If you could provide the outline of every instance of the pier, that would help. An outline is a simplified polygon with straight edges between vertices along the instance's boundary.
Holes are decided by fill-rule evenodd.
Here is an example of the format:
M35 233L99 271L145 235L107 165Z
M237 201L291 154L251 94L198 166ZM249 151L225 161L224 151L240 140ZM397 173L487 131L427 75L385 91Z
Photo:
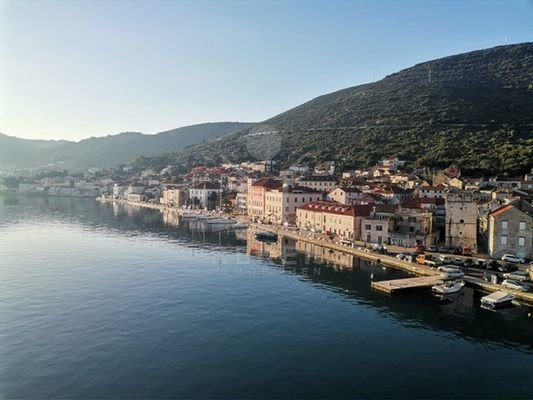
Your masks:
M432 286L443 283L439 275L435 275L433 276L426 276L392 280L371 282L371 287L379 291L389 294L394 294L417 291L429 290Z

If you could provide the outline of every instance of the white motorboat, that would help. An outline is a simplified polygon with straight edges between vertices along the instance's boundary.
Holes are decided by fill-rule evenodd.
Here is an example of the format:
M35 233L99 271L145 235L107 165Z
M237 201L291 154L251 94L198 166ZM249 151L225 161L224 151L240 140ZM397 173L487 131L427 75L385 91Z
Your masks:
M481 306L484 308L494 309L501 308L508 306L510 306L515 297L514 295L503 291L497 291L481 298Z
M196 220L198 218L198 214L196 213L184 213L181 215L182 219L187 220Z
M451 294L460 292L465 285L465 282L461 280L462 281L454 281L456 282L450 281L445 282L442 284L436 285L432 287L432 291L435 293L443 295L447 294Z
M237 221L232 219L225 218L221 218L211 217L205 220L208 224L227 225L233 225L237 223Z
M248 227L248 225L244 223L238 222L231 226L232 229L247 229Z

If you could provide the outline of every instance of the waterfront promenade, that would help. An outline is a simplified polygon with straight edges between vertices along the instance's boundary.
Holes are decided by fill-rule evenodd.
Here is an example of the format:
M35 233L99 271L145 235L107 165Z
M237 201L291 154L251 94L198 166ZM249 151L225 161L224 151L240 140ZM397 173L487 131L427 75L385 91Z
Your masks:
M290 239L302 241L326 248L346 253L364 259L408 272L423 277L430 277L437 278L440 273L435 269L424 265L397 259L394 255L380 254L362 246L353 247L337 243L324 238L321 239L308 236L293 229L281 227L274 225L252 223L244 218L242 222L246 222L252 228L256 230L268 231ZM529 304L533 304L533 293L523 292L505 288L498 284L492 284L474 276L466 275L464 279L468 285L487 292L492 292L504 290L515 295L516 299ZM119 199L105 198L97 198L97 201L122 204L127 206L140 207L161 210L159 211L171 210L179 214L195 212L195 210L191 210L172 207L167 207L161 204L142 202L142 203ZM399 247L388 246L389 250L401 252L406 250Z

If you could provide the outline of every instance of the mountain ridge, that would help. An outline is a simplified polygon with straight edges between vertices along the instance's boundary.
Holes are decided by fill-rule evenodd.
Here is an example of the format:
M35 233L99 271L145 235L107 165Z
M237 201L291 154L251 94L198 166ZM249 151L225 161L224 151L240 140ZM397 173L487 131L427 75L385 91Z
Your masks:
M385 156L395 155L418 167L442 168L456 162L467 171L484 174L504 172L510 174L528 172L533 158L533 115L530 111L533 107L533 42L494 47L423 62L389 75L378 81L343 89L320 96L264 121L280 132L282 146L276 157L284 166L294 162L306 162L312 164L329 159L343 162L346 167L368 166ZM214 144L210 142L192 146L184 151L165 156L165 161L173 160L188 167L198 164L211 164L254 160L246 149L247 130L226 136ZM147 164L158 166L157 158L142 160Z
M254 123L228 122L211 122L202 124L190 125L153 134L145 134L138 132L124 132L112 135L86 138L77 142L73 141L36 140L19 138L0 133L0 166L7 167L26 167L30 168L44 166L48 164L59 164L58 168L65 169L81 169L95 167L113 167L119 164L127 163L141 156L154 156L175 150L179 150L193 144L218 137L234 131L252 126Z

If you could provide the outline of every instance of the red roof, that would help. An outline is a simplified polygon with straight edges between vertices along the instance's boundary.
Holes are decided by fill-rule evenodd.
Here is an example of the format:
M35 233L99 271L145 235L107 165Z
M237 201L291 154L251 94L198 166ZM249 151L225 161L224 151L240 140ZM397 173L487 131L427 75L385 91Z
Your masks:
M509 204L509 205L504 206L490 213L490 215L495 216L497 216L506 212L513 208L513 205Z
M372 207L371 205L361 205L353 206L341 204L341 203L325 201L316 201L303 205L305 206L298 207L298 209L313 212L321 212L331 214L351 216L355 217L360 216L366 216L370 215Z
M283 186L283 182L282 181L273 179L268 177L265 177L260 179L252 184L253 187L263 187L269 189L275 189L279 188Z

